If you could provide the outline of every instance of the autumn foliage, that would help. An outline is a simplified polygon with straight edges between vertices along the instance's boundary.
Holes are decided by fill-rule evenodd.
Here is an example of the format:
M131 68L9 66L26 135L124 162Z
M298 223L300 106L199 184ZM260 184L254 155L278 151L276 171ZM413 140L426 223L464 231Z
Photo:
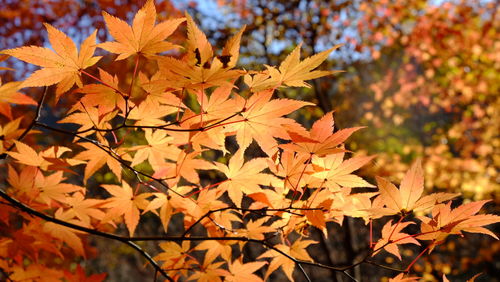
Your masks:
M393 271L393 281L415 281L411 268L416 261L444 243L447 237L468 233L482 233L499 238L484 226L500 221L500 216L479 213L486 200L461 204L451 201L460 194L450 193L424 194L424 173L419 159L408 170L398 186L379 176L373 184L354 173L363 166L369 166L374 156L357 156L343 144L362 127L340 129L334 126L333 112L328 112L308 129L291 117L298 109L315 106L309 102L274 97L285 88L310 86L307 81L339 72L317 69L339 45L304 59L300 58L300 44L277 66L265 65L253 71L237 67L240 45L245 27L231 37L220 50L215 50L189 14L159 22L153 1L148 1L135 15L131 24L108 13L102 14L112 41L97 43L95 30L78 47L65 33L49 24L45 24L51 47L26 46L0 51L6 60L9 56L40 67L22 82L7 82L0 86L0 127L3 183L0 192L0 269L3 277L12 281L100 281L106 274L87 274L81 266L70 268L71 263L96 255L89 243L89 236L122 242L138 252L150 266L151 276L169 280L232 281L261 281L280 274L291 280L310 280L304 267L329 269L350 278L353 267L371 265ZM327 225L342 225L346 217L362 219L367 227L366 247L355 264L331 265L320 262L309 250L319 243L310 230L320 230L320 236L331 238ZM399 270L376 259L389 253L406 262L406 267ZM152 218L162 225L163 233L147 234L140 226ZM418 245L420 253L412 258L402 256L401 249L409 244ZM168 41L181 25L187 32L181 43ZM21 93L28 86L38 91L37 98ZM129 70L112 66L123 60L131 63ZM147 251L142 242L155 242L159 248ZM44 120L43 109L50 109L54 116ZM114 59L109 65L101 62Z

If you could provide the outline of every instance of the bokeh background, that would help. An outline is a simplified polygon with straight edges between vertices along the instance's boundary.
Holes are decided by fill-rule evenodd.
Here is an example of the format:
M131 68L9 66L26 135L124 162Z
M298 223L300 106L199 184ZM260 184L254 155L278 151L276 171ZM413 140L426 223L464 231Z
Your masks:
M278 65L299 42L303 45L302 57L309 56L338 44L345 44L320 68L346 70L336 76L314 80L310 89L278 90L278 96L311 101L319 106L302 109L296 117L307 126L326 112L334 110L337 127L367 126L346 142L349 149L360 154L377 155L376 160L361 173L370 180L377 174L398 183L413 160L420 156L423 160L426 190L437 192L461 192L463 202L485 199L493 200L486 207L488 212L499 214L500 190L500 15L497 1L354 0L261 0L173 1L155 1L160 18L181 17L186 10L195 18L215 46L220 46L244 25L248 26L242 40L240 67L252 68L263 64ZM107 40L101 12L105 11L129 21L145 1L110 0L0 0L0 49L29 45L49 45L42 23L47 22L69 34L76 42L80 42L96 28L100 42ZM452 239L416 264L415 271L427 281L436 281L444 272L453 281L464 281L480 271L484 273L476 281L498 281L500 266L500 243L486 236L467 234L465 240ZM351 263L366 246L363 238L366 229L360 221L348 220L342 229L331 225L331 238L315 237L322 244L311 254L323 263L334 264ZM140 281L142 272L147 271L135 255L107 242L95 241L96 249L102 249L106 245L108 252L101 252L86 263L97 271L107 271L109 281ZM7 60L1 66L14 67L15 72L2 72L3 82L21 79L33 70L16 60ZM376 281L393 273L374 268L354 271L353 275L366 277L360 281ZM314 281L342 281L342 277L324 270L313 270ZM419 250L408 248L404 254L407 259L417 255ZM133 63L125 60L116 66L130 67ZM65 95L64 103L72 104L72 95ZM386 262L398 263L396 258L387 257ZM152 221L148 234L157 230ZM128 74L115 71L126 81ZM177 36L182 36L185 32L181 26ZM100 64L111 63L110 56Z

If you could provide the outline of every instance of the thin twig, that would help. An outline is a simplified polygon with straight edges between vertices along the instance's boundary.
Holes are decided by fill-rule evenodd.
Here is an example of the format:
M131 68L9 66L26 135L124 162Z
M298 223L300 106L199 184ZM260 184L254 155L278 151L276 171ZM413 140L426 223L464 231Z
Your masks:
M41 114L41 110L46 96L48 91L48 87L46 85L45 87L41 97L38 102L35 116L32 121L28 126L21 134L17 139L17 141L22 141L27 134L32 130L39 118ZM10 152L14 147L16 143L12 143L7 149L1 157L0 155L0 159L6 159L7 155L6 152Z

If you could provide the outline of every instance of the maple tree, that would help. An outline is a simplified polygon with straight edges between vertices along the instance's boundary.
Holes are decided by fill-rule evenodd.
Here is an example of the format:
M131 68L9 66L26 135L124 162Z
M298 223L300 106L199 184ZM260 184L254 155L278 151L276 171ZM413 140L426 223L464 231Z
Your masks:
M353 173L371 161L373 157L351 156L343 143L361 127L338 129L334 127L333 112L328 112L308 129L287 115L314 104L293 99L273 98L280 89L291 87L311 87L305 81L336 73L316 69L337 46L301 60L299 44L279 65L252 70L236 68L244 27L226 42L219 56L190 14L157 23L155 3L150 0L135 14L131 25L107 13L102 15L113 41L97 44L95 30L78 48L71 38L51 25L45 25L52 49L32 46L1 50L2 54L42 67L22 82L8 82L0 90L2 101L1 152L6 185L0 189L1 205L0 270L11 281L36 280L103 280L104 274L87 275L80 266L71 271L68 263L90 256L89 235L124 243L139 253L154 270L150 276L169 280L234 281L267 279L281 270L290 281L300 272L300 280L311 280L304 266L328 269L353 279L349 271L361 265L371 265L395 271L393 281L415 281L408 273L418 259L444 242L446 237L464 232L488 234L498 239L494 233L482 227L500 221L499 215L477 214L486 201L473 202L451 207L451 201L458 194L436 193L423 196L424 174L419 161L415 162L402 179L399 189L388 180L377 178L377 187ZM329 237L328 224L342 225L346 217L363 219L371 233L365 240L366 248L357 262L347 265L331 265L322 263L307 250L317 244L309 231L314 228ZM402 260L398 244L424 245L419 254L401 270L373 260L385 250ZM97 67L102 57L93 55L97 49L108 51L116 62L127 59L133 63L128 77L118 68ZM163 228L162 234L136 235L146 217L156 218ZM184 21L188 32L182 46L166 41ZM42 114L49 98L53 99L56 122L44 122ZM381 230L381 238L375 242L373 223L391 215L397 221L388 221ZM28 86L42 90L34 98L20 92ZM142 242L156 242L159 246L156 254L143 246ZM58 134L63 141L43 142L46 134ZM120 228L125 226L129 235L120 235ZM145 64L157 64L157 69L144 68ZM64 100L68 98L75 102L67 106ZM108 177L97 177L109 169Z
M497 177L499 166L497 155L499 144L497 131L499 101L497 96L499 84L497 73L498 59L498 3L491 1L430 1L426 0L362 1L351 0L341 1L284 1L280 0L264 1L257 0L229 1L220 0L220 11L231 15L223 18L213 33L215 38L225 39L227 31L235 28L234 19L247 25L249 45L242 50L242 57L271 65L284 59L295 42L303 42L304 54L309 55L328 47L327 42L343 42L344 47L322 65L322 69L341 68L347 72L335 79L322 78L312 81L313 89L295 89L278 93L282 97L294 97L317 103L322 112L316 108L301 109L302 119L307 121L333 109L338 112L336 123L344 127L367 125L368 129L360 131L346 141L346 145L362 154L377 154L375 165L363 167L359 175L382 175L394 181L399 179L417 157L422 157L423 168L426 173L425 191L460 192L466 200L492 199L495 205L489 205L489 211L497 211L499 186ZM475 237L472 244L450 239L442 252L426 258L419 270L426 279L439 278L435 273L452 269L456 276L459 271L472 273L483 271L495 276L489 269L493 266L499 242L483 237ZM451 260L442 259L457 249L465 250ZM197 10L201 18L210 15L200 6ZM340 252L336 249L330 254L335 259Z

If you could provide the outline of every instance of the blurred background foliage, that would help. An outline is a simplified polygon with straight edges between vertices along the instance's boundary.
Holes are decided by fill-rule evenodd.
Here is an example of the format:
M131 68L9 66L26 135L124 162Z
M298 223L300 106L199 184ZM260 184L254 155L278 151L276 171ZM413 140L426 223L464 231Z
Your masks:
M474 0L451 1L423 0L244 0L184 1L156 1L159 20L182 15L185 10L195 17L215 45L220 46L243 25L247 26L242 42L240 66L249 68L259 64L278 65L298 43L303 43L303 57L308 56L340 43L345 44L321 67L325 69L343 69L344 73L310 82L313 88L278 91L278 96L315 102L320 107L303 109L297 117L302 123L309 125L324 113L335 109L337 127L368 126L348 141L348 148L358 154L378 154L374 164L361 172L369 177L380 175L398 182L416 157L422 157L425 171L426 187L429 191L462 192L464 201L492 199L494 203L489 205L490 212L497 213L500 199L500 17L498 2ZM97 27L100 42L106 39L101 11L106 11L120 18L129 19L146 1L112 0L0 0L0 48L4 49L27 45L46 45L47 39L42 23L47 22L69 34L75 41L80 42ZM493 273L498 270L499 243L486 237L468 236L467 241L453 240L415 267L422 276L431 281L444 273L463 281L478 272ZM17 61L7 60L1 66L12 67L17 71L2 73L4 82L20 79L32 70ZM334 244L327 251L348 253L339 260L330 263L349 263L358 248L355 242L338 252ZM129 84L132 74L106 69L119 75L125 86ZM359 227L357 222L349 222L348 227L344 239L354 234ZM66 95L63 103L73 104L77 96ZM131 68L133 62L124 60L119 67ZM155 66L140 66L144 73ZM452 253L454 260L443 259ZM26 94L38 89L25 89ZM185 33L181 28L177 35Z

